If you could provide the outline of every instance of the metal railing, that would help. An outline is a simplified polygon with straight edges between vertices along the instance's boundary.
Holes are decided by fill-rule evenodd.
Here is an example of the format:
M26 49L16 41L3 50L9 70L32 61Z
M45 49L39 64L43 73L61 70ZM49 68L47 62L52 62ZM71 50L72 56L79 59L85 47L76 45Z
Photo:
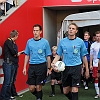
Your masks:
M18 6L19 5L19 1L18 0L14 0L15 7L16 6Z

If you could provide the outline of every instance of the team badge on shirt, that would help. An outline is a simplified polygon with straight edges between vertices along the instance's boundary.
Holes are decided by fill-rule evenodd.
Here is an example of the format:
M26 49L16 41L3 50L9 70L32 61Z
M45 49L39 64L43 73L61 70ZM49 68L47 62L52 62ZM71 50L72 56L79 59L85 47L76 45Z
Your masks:
M74 49L74 53L77 54L78 53L78 49Z
M77 54L78 52L78 48L77 50L76 46L73 46L74 52L74 54Z
M42 49L40 49L39 48L38 53L42 53Z

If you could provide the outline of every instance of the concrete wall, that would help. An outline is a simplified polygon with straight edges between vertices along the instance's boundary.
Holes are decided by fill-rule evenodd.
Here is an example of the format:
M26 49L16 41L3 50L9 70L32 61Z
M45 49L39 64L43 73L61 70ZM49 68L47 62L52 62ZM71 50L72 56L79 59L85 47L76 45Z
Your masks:
M44 30L43 35L43 37L47 39L49 41L51 48L54 44L55 46L57 42L57 30L56 32L57 28L56 30L57 23L57 19L56 12L57 11L51 10L44 8L43 11L43 25L44 29L42 30Z
M59 10L61 11L57 11L57 30L58 32L61 27L61 23L68 15L73 14L79 12L76 10L72 11L66 10Z
M49 42L51 46L58 44L57 43L57 34L61 27L61 23L64 19L64 18L70 14L75 13L79 12L78 11L74 11L60 10L59 11L53 10L46 8L44 8L43 11L43 25L44 29L42 30L44 30L43 35L43 37L47 39Z

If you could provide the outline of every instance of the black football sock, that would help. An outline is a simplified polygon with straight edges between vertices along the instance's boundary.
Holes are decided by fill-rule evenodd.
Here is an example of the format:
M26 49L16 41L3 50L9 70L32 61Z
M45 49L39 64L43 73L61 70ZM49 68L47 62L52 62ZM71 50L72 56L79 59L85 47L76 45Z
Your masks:
M63 94L70 100L72 100L72 93L70 91L68 94Z
M34 95L37 96L37 92L35 88L34 92L30 92Z
M86 85L88 88L88 79L86 79Z
M63 89L62 84L59 84L61 92L62 93L63 93Z
M55 85L51 85L52 93L53 94L55 94Z
M72 100L78 100L78 92L72 92Z
M37 99L38 99L42 100L43 94L42 89L41 91L37 91Z

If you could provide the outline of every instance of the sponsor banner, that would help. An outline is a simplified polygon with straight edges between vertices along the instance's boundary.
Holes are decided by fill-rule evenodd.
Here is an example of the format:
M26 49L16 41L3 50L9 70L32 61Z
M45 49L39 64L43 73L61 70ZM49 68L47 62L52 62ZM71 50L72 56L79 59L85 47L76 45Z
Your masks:
M90 4L88 3L92 4L96 3L100 4L100 0L71 0L72 3L76 3L81 2L83 5L83 3L86 4Z
M100 0L50 0L48 3L48 0L44 0L44 6L60 6L58 5L62 6L62 5L66 6L67 5L72 6L75 5L73 6L77 5L75 6L80 5L100 5Z
M72 0L70 1L74 3L75 2L88 2L85 4L89 4L89 3L93 4L98 2L98 4L100 4L100 0Z

